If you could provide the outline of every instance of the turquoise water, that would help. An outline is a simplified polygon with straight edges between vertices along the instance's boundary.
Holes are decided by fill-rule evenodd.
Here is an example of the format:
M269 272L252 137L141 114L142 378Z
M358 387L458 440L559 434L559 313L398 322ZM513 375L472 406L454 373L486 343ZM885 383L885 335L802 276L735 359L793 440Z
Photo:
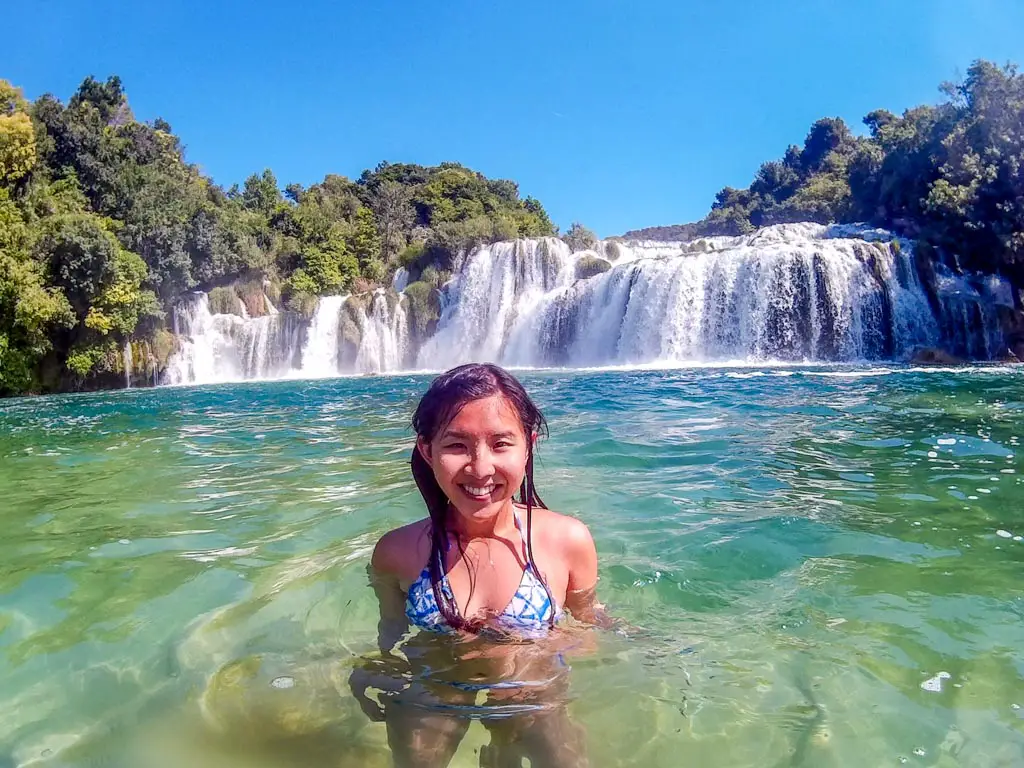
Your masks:
M572 668L570 716L585 729L594 766L1018 766L1024 764L1024 540L1024 490L1020 443L1024 435L1024 370L1003 368L952 371L714 368L664 371L523 372L522 379L549 417L552 435L540 448L538 487L551 507L584 518L595 535L601 562L600 595L614 613L644 630L634 638L605 633ZM229 766L388 765L384 725L367 722L347 691L352 663L374 648L376 608L364 571L370 549L381 532L421 515L420 500L408 475L409 415L428 377L396 376L157 389L0 402L0 496L4 507L0 562L0 766ZM487 732L473 724L452 765L474 766Z

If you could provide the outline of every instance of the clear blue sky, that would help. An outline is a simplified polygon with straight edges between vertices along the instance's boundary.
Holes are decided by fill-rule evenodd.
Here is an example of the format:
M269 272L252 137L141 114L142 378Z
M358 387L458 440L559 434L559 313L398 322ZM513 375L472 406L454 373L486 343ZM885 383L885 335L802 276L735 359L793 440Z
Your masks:
M938 83L957 77L978 57L1024 64L1024 2L1020 0L657 0L476 0L390 1L164 0L160 2L40 0L10 4L3 13L7 33L0 54L0 76L21 85L31 99L49 91L66 100L84 76L120 74L138 119L166 118L186 143L188 157L226 186L269 165L282 183L314 183L330 171L353 177L382 160L420 162L460 161L491 176L516 179L522 193L537 196L562 228L579 219L605 237L632 228L694 220L705 214L718 188L748 185L760 162L780 156L789 143L800 143L813 119L839 115L859 129L861 116L878 107L896 111L938 98Z

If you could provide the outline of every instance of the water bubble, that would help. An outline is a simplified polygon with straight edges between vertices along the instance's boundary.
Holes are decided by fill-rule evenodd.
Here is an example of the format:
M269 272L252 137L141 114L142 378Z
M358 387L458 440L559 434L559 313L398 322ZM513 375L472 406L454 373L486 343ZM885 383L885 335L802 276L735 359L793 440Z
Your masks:
M118 543L124 545L128 545L132 543L129 539L121 538L123 539L119 539Z
M914 521L913 524L915 526L920 526L923 524L919 521Z
M913 753L915 756L922 757L926 755L926 751L922 748L918 747L913 750Z
M926 455L930 458L937 458L938 456L937 452L933 451L929 451Z
M1010 705L1011 709L1016 710L1020 710L1021 706L1018 704L1015 703Z
M1002 538L1012 538L1013 534L1007 530L1001 529L996 530L996 535Z
M976 488L977 492L987 494L991 493L991 489L983 488Z
M938 445L953 445L957 442L955 438L940 438L936 441Z
M908 758L904 757L905 756L900 756L898 759L900 764L905 764L908 762Z
M273 679L270 684L273 687L279 689L289 689L294 687L295 683L294 678L287 676L281 676Z

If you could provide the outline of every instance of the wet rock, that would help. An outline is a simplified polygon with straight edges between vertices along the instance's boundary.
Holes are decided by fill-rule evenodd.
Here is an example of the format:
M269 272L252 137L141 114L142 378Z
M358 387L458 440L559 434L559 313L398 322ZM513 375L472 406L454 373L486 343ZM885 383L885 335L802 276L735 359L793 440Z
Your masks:
M910 362L915 365L937 365L941 366L960 365L966 364L964 360L942 349L934 347L925 347L917 350L912 357Z

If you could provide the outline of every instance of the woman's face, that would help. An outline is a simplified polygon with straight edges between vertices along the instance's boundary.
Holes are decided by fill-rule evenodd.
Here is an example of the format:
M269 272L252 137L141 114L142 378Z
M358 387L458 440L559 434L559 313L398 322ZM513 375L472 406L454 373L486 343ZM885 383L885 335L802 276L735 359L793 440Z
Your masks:
M437 482L459 514L469 522L484 522L496 516L519 488L524 478L528 451L528 441L516 412L505 397L498 395L468 402L447 425L429 443L420 439L417 446L433 470Z

